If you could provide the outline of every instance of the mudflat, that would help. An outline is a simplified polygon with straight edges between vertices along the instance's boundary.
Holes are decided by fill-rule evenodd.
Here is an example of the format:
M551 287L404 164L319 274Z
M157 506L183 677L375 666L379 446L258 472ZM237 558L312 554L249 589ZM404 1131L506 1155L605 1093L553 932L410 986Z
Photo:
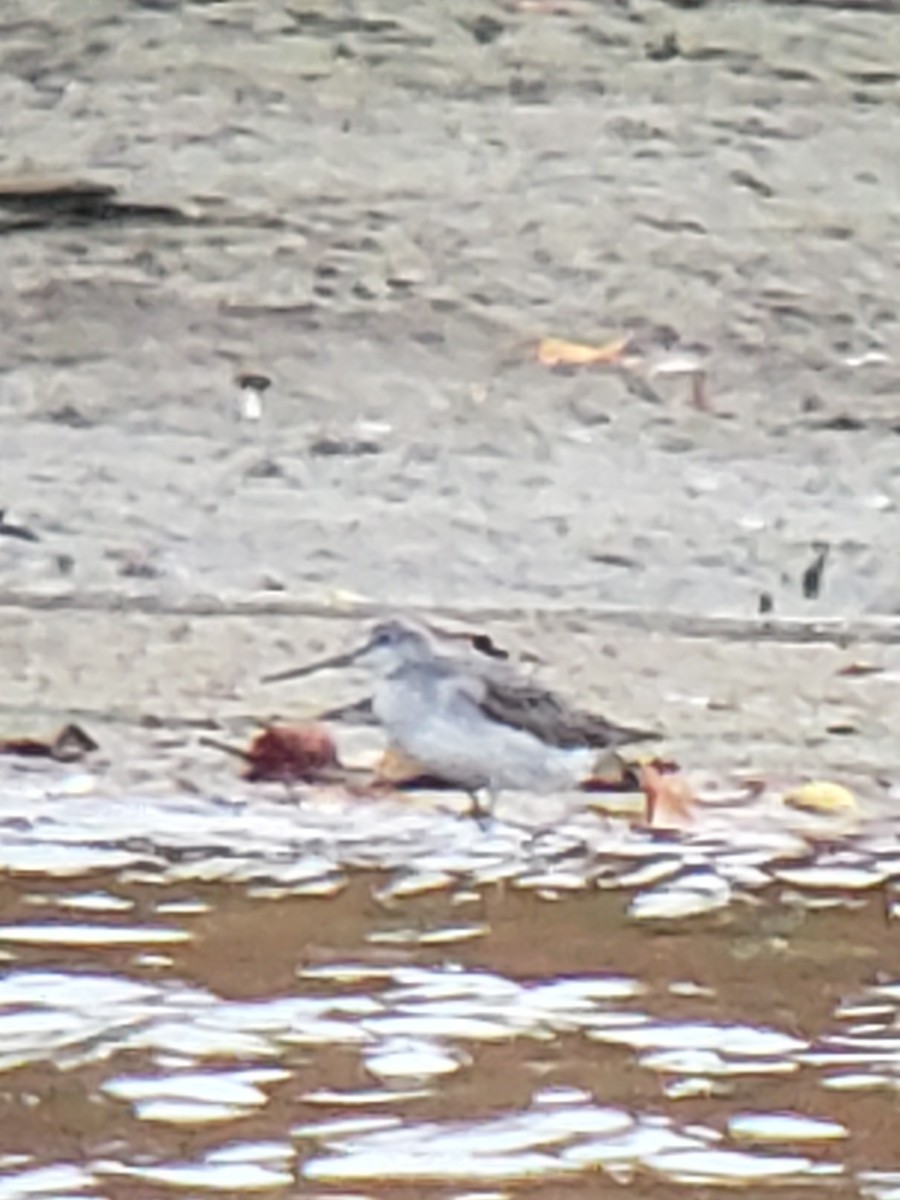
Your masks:
M255 684L260 672L341 637L327 622L366 604L486 615L553 665L554 681L617 712L720 744L721 728L807 753L830 723L856 724L858 739L841 736L837 758L882 762L896 690L888 678L833 683L835 671L873 648L754 647L666 629L662 616L756 620L761 603L778 618L891 618L900 603L896 383L900 165L896 151L900 40L894 5L590 3L213 4L11 1L0 16L0 90L6 131L0 155L0 508L40 541L0 535L3 660L7 709L179 714L269 711ZM547 369L534 351L546 335L593 343L661 326L705 355L712 412L694 410L685 380L609 369ZM237 380L250 374L271 380L256 413ZM641 631L599 617L620 607L648 615ZM803 586L822 544L831 547L817 587Z

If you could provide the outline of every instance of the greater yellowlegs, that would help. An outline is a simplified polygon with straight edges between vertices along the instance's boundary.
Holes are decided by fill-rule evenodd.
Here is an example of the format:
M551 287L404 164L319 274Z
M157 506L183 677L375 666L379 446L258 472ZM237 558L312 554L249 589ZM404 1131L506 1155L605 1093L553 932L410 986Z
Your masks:
M375 624L368 640L357 649L267 677L267 682L289 679L355 663L372 668L377 682L371 709L394 746L418 762L426 771L468 791L480 813L479 792L487 792L490 801L505 790L543 792L568 789L589 773L598 751L657 736L648 730L619 725L597 715L578 710L504 663L471 650L463 656L444 649L439 635L410 621L397 618Z

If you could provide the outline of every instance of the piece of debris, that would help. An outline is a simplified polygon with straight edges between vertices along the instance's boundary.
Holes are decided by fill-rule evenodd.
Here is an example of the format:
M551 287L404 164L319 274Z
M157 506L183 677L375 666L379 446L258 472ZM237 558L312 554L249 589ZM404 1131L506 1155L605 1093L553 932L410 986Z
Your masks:
M590 561L601 565L630 570L644 570L644 563L640 560L627 555L614 552L596 551L588 554Z
M285 470L278 461L268 456L265 456L248 466L244 472L245 479L277 479L285 477Z
M667 62L682 55L682 50L676 34L670 31L660 38L645 45L645 56L649 61L658 62Z
M238 375L237 380L238 386L243 389L248 389L260 392L265 392L270 387L272 382L269 376L259 373L248 372Z
M857 813L859 807L855 795L847 788L842 785L828 781L814 781L797 787L783 796L783 803L791 807L809 812L828 814L838 814Z
M620 793L640 790L636 769L614 750L599 753L591 767L590 774L579 782L579 790L592 793Z
M754 193L764 199L773 199L776 195L775 189L764 180L750 172L740 169L735 169L730 172L731 181L738 186Z
M615 366L642 381L649 398L660 400L648 386L649 381L662 377L687 377L691 383L691 405L700 411L713 412L707 389L707 348L697 343L684 343L671 326L646 323L621 338L599 345L595 345L554 338L544 338L537 345L537 358L542 365L554 368L563 366L576 367Z
M827 734L834 736L854 736L860 733L859 727L853 722L849 720L838 720L827 725L825 730Z
M682 775L675 773L664 773L657 766L647 763L638 765L636 769L639 783L645 797L644 824L651 829L680 830L690 828L694 822L697 801L693 791Z
M880 350L873 348L858 354L849 355L843 358L844 365L850 368L859 368L863 367L889 365L892 361L890 355Z
M614 364L619 364L630 339L625 337L598 346L556 338L545 338L540 341L537 348L537 358L541 364L548 367L569 366L577 366L581 367Z
M99 748L98 743L78 725L71 723L62 727L52 738L14 737L0 739L0 755L49 758L61 762L73 762L78 761Z
M840 432L858 432L870 428L871 422L858 414L848 413L837 413L814 421L809 424L809 428L819 431Z
M654 768L660 775L671 775L679 770L678 764L673 761L656 757L646 759L640 762L630 761L615 749L611 748L599 753L591 768L591 773L579 782L579 790L592 793L614 793L633 792L643 790L639 774L641 767L648 766Z
M201 744L216 749L239 759L245 763L244 777L250 782L332 782L337 780L343 770L339 761L334 740L325 728L316 724L268 726L255 736L247 750L207 737L200 738Z
M855 661L840 669L837 673L838 676L852 678L862 678L883 673L886 667L863 661Z
M34 543L40 540L37 534L27 527L12 523L6 520L6 509L0 509L0 535L6 536L20 540Z
M819 596L823 582L825 568L830 550L830 543L815 543L813 548L817 552L814 560L802 574L802 592L805 599L814 599Z
M152 561L153 552L143 548L112 548L104 552L104 557L109 561L116 564L117 575L124 578L151 579L159 577L160 571Z
M94 420L86 415L78 408L70 404L65 404L59 407L47 411L44 418L52 423L75 429L90 429L95 424Z
M377 455L382 452L382 446L376 441L370 438L352 437L340 437L323 435L310 442L308 450L313 457L360 457Z
M241 418L248 421L259 421L263 414L263 398L265 393L271 386L271 379L263 374L255 373L243 373L237 377L240 394L238 412Z
M79 226L109 221L130 221L175 224L187 224L192 219L172 205L125 201L118 198L118 190L109 184L75 178L59 178L48 176L8 176L0 179L0 231L29 230L38 228Z
M467 636L474 650L488 657L503 660L508 660L510 656L508 651L496 644L488 634L475 632Z
M502 22L487 14L481 14L470 22L461 22L469 31L477 43L481 45L489 44L501 36L505 28Z

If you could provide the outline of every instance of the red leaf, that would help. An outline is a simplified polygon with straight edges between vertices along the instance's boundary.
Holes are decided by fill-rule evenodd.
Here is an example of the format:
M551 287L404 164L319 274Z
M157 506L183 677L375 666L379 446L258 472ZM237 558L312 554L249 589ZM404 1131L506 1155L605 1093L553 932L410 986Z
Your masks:
M254 738L245 756L247 765L245 776L249 781L315 781L339 766L336 747L331 735L319 725L296 725L292 726L272 726L265 729Z

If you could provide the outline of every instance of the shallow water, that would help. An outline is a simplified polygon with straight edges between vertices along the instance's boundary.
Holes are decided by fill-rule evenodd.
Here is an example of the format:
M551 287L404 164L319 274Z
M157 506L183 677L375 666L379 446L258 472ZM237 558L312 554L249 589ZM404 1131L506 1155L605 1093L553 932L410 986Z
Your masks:
M295 801L132 798L117 805L66 795L19 797L3 804L0 899L0 1054L1 1196L296 1195L395 1197L594 1195L613 1180L648 1198L722 1186L777 1195L896 1196L900 1181L895 1105L900 1076L900 1000L895 915L900 858L890 826L822 844L785 825L703 826L679 838L630 829L623 821L581 810L548 827L538 802L485 832L450 811L398 801L360 802L327 795Z

